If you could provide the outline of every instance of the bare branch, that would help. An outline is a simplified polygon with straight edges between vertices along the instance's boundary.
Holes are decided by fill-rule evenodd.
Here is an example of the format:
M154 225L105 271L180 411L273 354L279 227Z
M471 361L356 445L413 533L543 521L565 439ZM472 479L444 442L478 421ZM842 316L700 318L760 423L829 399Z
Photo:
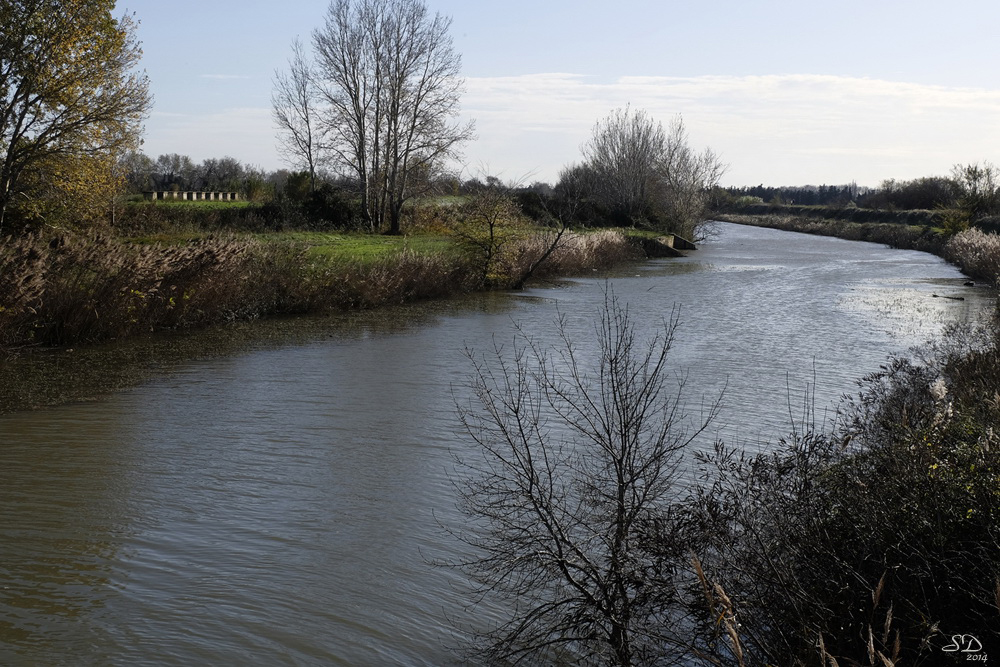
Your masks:
M651 524L676 524L681 508L677 484L680 459L693 434L705 428L716 412L691 428L680 415L680 396L667 391L671 376L667 358L677 317L664 322L662 331L640 343L628 311L610 292L597 329L601 353L596 363L583 363L562 319L560 344L553 353L520 331L509 349L496 344L487 358L470 354L475 372L472 384L475 401L459 410L463 425L484 454L470 469L472 482L460 485L461 509L484 529L459 535L484 555L464 565L483 593L514 599L516 614L488 637L488 654L512 661L565 659L578 664L592 660L619 665L639 664L654 655L663 664L663 647L678 641L671 604L675 584L661 566L662 556L646 550L645 536ZM659 572L656 590L644 583L653 571ZM680 559L686 559L686 550L676 549Z

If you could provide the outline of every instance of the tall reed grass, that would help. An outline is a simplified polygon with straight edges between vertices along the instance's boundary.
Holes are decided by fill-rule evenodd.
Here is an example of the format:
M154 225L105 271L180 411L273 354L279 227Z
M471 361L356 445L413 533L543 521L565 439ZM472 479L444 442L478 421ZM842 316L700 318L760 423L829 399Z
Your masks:
M300 250L290 247L269 247L255 241L230 237L211 237L181 246L133 245L102 234L66 235L48 240L35 236L25 236L0 247L0 344L6 347L35 344L62 345L110 340L157 328L178 328L236 319L248 319L281 310L294 303L294 295L299 283Z
M1000 235L984 232L974 227L957 234L950 239L946 245L944 255L947 260L957 265L962 271L968 275L991 282L996 287L1000 282Z
M9 240L0 247L0 348L98 343L161 329L177 329L284 314L299 314L370 307L445 296L481 289L474 260L459 253L402 251L378 258L338 259L310 256L306 244L283 241L267 242L248 236L214 235L179 245L167 243L136 244L104 234L88 233L46 238L36 235ZM618 232L601 232L589 235L567 234L537 273L548 276L605 267L636 256ZM505 271L513 277L543 254L550 237L540 233L520 241Z
M621 231L607 229L589 233L564 232L556 241L556 232L541 232L517 241L504 256L503 271L511 285L518 284L531 268L545 255L552 243L556 242L556 247L532 273L532 277L539 278L577 274L593 270L603 270L625 262L643 259L646 255L630 242Z

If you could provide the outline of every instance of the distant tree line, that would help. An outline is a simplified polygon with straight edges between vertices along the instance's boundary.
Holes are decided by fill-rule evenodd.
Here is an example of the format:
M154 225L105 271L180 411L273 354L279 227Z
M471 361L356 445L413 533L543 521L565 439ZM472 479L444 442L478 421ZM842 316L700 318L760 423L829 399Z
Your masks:
M259 169L243 164L233 157L211 158L197 164L188 156L174 153L161 155L154 159L140 152L129 152L122 158L121 163L129 191L134 194L151 191L227 191L238 192L245 196L260 195L261 185L269 180L270 175Z
M845 205L851 202L857 203L858 199L866 194L871 190L852 184L846 185L834 185L777 187L760 185L755 186L735 187L724 188L723 191L732 198L752 200L758 203L831 206L840 205Z
M1000 168L989 162L954 165L950 176L935 176L904 180L887 179L876 188L859 187L855 184L832 186L768 187L764 186L719 188L715 193L712 201L716 208L723 210L764 204L772 206L792 206L855 207L880 211L934 211L945 226L955 231L974 225L990 228L1000 228L996 221L1000 214Z

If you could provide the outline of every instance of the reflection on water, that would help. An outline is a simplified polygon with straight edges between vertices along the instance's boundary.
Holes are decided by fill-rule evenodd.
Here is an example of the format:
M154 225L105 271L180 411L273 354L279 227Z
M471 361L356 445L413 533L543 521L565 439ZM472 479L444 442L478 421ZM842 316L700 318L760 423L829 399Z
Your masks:
M522 294L494 295L344 316L237 325L197 335L159 337L105 348L33 355L4 363L0 436L0 664L461 664L448 649L463 637L454 627L484 628L503 611L491 605L470 610L460 574L427 564L441 558L460 558L464 548L444 529L460 527L450 479L454 453L468 446L452 417L469 372L462 350L510 341L515 321L540 342L554 338L560 313L578 341L594 340L593 318L603 300L603 277L534 288ZM724 226L719 240L686 258L632 266L617 273L611 284L646 331L679 306L682 322L673 356L692 410L726 390L718 434L728 439L772 439L787 429L789 397L815 381L818 406L825 409L891 353L917 343L952 321L973 317L991 306L989 291L963 288L960 274L930 255L767 230ZM36 411L12 411L19 406L68 401ZM933 293L966 296L964 301L932 297Z
M136 385L148 379L171 373L195 360L208 359L270 348L304 344L326 338L361 340L386 332L402 332L423 326L446 313L509 312L514 304L507 294L478 294L462 298L342 314L330 317L302 317L251 322L239 322L194 333L163 333L100 346L16 353L7 358L0 357L0 414L26 409L92 399L108 392Z
M77 418L71 417L5 429L0 461L0 656L4 658L4 644L39 647L47 654L62 655L68 645L83 643L103 644L99 625L92 621L102 615L112 585L109 564L121 557L121 537L128 528L126 505L133 491L117 460L118 416L112 413ZM10 660L0 660L4 664L18 664Z

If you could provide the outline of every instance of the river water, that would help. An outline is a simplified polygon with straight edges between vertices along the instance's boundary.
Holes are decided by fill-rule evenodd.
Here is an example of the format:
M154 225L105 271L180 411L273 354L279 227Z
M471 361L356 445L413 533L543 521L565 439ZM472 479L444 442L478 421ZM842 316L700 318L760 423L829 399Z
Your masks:
M950 323L976 319L993 306L990 290L965 287L960 273L933 256L875 245L723 224L717 237L686 258L648 262L609 275L539 286L516 294L495 294L338 317L259 323L87 350L61 351L7 362L0 371L6 415L0 416L0 665L386 664L437 665L462 663L451 647L505 613L496 602L472 608L462 573L433 563L462 557L464 547L446 531L463 525L455 509L455 455L472 446L456 425L454 402L464 398L471 367L463 352L510 340L516 323L540 342L554 338L556 318L562 313L573 336L585 345L594 340L593 323L609 287L628 305L642 334L679 308L681 318L671 364L686 379L685 398L693 414L723 393L723 406L711 435L756 448L785 434L808 394L820 420L863 374L876 370L889 354L923 342ZM12 408L25 402L57 404L31 411Z

